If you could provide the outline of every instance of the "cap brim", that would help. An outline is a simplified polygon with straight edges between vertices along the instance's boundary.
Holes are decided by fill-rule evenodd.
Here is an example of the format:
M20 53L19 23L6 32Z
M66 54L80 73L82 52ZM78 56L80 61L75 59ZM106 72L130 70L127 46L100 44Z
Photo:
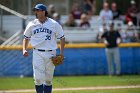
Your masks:
M42 10L38 8L33 8L32 11L38 10Z

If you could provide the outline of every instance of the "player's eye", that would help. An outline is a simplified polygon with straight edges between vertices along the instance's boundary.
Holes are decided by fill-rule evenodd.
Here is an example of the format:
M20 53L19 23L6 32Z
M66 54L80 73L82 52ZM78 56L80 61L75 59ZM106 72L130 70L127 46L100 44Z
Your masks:
M35 9L35 11L41 11L43 10Z
M39 11L39 9L34 10L37 11Z

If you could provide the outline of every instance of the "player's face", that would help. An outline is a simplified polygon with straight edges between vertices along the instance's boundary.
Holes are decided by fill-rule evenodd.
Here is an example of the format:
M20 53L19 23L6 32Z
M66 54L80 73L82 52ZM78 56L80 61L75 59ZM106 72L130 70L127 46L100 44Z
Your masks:
M45 11L40 10L36 9L35 12L37 18L40 18L45 17Z

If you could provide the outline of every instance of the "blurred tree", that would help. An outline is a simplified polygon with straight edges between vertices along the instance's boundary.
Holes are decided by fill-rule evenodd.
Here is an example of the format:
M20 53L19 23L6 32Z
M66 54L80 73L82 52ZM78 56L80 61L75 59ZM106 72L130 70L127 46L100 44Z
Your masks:
M83 0L31 0L31 5L27 4L29 3L29 0L0 0L0 4L4 5L5 6L18 12L26 15L29 14L28 9L30 9L35 5L38 3L43 3L47 5L52 4L54 4L57 10L60 14L67 14L68 12L69 11L70 11L73 4L73 3L77 2L77 3L81 4ZM102 8L102 5L104 1L108 1L110 4L115 1L118 5L118 7L122 12L124 15L130 3L130 0L95 0L96 2L96 14L97 16ZM140 0L135 0L139 9L140 9ZM6 14L10 14L4 11L3 13ZM30 6L31 8L28 7ZM70 10L65 10L68 9ZM31 14L33 14L32 12Z
M65 0L31 0L31 5L27 4L29 3L29 0L0 0L0 4L1 4L7 7L16 11L25 15L28 15L29 11L28 13L28 9L32 9L32 7L33 7L38 3L43 3L48 6L50 4L54 4L58 12L62 13L60 14L65 14L66 12L66 8L67 6L65 2L67 1ZM3 14L9 15L11 13L9 13L5 11L4 10ZM31 8L29 8L30 5Z

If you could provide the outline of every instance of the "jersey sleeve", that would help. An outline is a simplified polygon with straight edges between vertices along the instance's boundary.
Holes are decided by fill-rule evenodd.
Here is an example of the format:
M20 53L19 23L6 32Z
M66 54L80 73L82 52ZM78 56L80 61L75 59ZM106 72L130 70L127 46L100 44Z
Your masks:
M65 38L64 37L64 32L61 25L57 23L56 23L55 27L56 25L56 33L57 39Z
M116 33L117 31L117 35L120 39L121 37L121 36L119 32L117 30Z
M31 22L26 26L26 28L24 32L24 38L29 39L30 39L31 35L32 35L32 31Z
M101 36L101 38L106 38L106 32L104 32Z

